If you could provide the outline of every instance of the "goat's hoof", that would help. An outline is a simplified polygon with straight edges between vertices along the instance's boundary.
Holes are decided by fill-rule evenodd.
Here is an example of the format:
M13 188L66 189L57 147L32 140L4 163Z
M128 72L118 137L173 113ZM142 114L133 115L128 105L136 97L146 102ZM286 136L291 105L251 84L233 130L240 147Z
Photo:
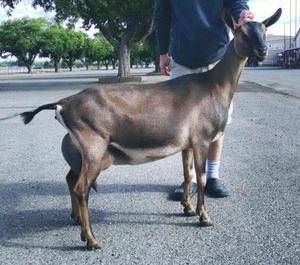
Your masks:
M209 219L200 219L200 226L202 227L206 227L213 226L213 225L212 221L208 218Z
M84 242L88 241L87 240L87 236L85 231L81 231L81 240Z
M184 215L189 217L193 216L197 215L196 214L195 210L188 207L184 207Z
M87 250L90 251L97 251L95 250L100 249L100 245L99 247L98 244L95 244L91 245L87 244L86 247Z

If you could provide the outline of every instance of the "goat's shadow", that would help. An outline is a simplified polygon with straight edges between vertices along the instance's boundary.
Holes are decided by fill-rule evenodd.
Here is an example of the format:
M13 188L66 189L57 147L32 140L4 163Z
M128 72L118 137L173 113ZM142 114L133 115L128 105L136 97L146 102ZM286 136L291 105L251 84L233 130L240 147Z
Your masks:
M23 182L9 183L4 183L0 184L0 205L9 205L9 209L18 206L24 196L66 196L69 194L66 182L27 182ZM145 193L149 192L154 193L165 193L169 194L175 187L171 185L146 184L114 184L98 185L98 193L94 194L93 196L104 194L121 193Z
M61 246L54 247L48 246L35 246L29 243L16 243L12 240L33 234L61 229L65 227L72 227L74 224L70 217L70 208L56 209L17 210L23 199L29 196L68 196L67 184L62 182L22 182L18 183L0 184L0 201L1 209L0 232L1 246L6 247L33 248L58 249L67 251L76 250L81 250L81 247ZM177 222L172 219L177 216L183 216L183 214L169 213L153 213L145 211L141 212L134 212L126 211L122 212L112 211L104 211L91 209L90 212L94 224L100 223L103 224L126 224L130 225L135 224L151 225L196 226L197 222L190 223L189 220ZM169 193L173 190L174 186L170 185L142 184L127 185L125 184L112 184L99 186L98 194L118 193L145 192L152 192ZM131 218L128 221L128 217L135 216L156 216L159 218Z

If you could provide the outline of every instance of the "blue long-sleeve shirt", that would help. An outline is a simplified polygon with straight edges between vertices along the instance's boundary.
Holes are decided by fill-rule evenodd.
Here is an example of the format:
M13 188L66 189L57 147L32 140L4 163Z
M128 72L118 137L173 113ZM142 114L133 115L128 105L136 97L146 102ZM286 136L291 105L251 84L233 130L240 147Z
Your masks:
M156 32L160 55L168 53L171 43L171 55L174 61L189 68L196 68L208 65L220 59L223 55L226 49L229 39L228 32L222 17L222 12L224 8L228 9L235 20L238 20L241 11L249 9L245 0L156 0L155 11L155 20Z

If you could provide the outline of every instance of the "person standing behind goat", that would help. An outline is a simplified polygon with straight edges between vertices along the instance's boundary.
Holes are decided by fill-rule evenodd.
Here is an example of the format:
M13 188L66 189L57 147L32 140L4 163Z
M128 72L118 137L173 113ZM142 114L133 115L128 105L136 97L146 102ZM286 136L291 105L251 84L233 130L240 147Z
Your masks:
M250 12L246 0L191 0L187 1L177 0L156 0L155 5L155 22L157 39L160 55L160 66L161 70L164 75L170 75L171 79L188 74L204 72L211 70L222 57L226 50L229 40L228 31L222 18L224 8L228 9L234 19L240 24L254 19L254 14ZM228 196L229 194L223 182L219 178L219 171L220 161L223 145L224 135L210 144L206 169L206 175L207 181L205 191L208 196L219 198ZM183 192L183 183L176 188L172 197L175 200L181 200ZM194 195L197 191L196 176L194 171L192 183L190 189L190 195ZM231 117L227 120L230 122Z

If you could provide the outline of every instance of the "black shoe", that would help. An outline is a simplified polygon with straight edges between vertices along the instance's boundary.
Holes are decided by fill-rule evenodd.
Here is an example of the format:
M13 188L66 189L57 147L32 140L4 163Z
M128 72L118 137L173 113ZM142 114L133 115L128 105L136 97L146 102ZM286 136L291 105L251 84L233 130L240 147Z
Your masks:
M207 180L205 190L205 194L210 197L217 198L221 198L229 196L229 193L225 186L223 181L219 179L215 178L212 178Z
M180 186L176 187L174 191L170 195L170 199L174 201L181 201L183 194L184 190L183 186L184 184L183 182ZM190 197L194 196L197 192L197 183L192 182L190 186L190 190L189 191Z

